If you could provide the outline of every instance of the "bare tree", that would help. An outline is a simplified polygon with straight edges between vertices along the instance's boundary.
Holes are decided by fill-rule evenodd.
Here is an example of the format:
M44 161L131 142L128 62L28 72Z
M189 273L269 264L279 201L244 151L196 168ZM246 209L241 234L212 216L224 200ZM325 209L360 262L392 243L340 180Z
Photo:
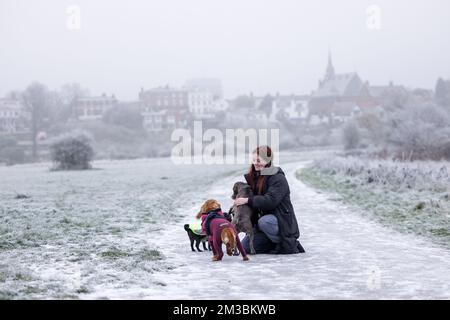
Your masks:
M32 149L32 157L33 161L37 161L37 135L42 126L45 115L47 113L47 109L49 98L49 92L46 86L38 82L34 82L28 86L22 95L22 99L25 106L31 114L31 130L33 146Z
M435 100L439 105L443 106L450 107L450 80L445 81L441 78L439 78L436 84L435 91Z
M61 117L66 120L70 117L74 116L74 107L75 101L79 98L89 96L89 90L85 88L81 87L80 83L67 83L60 88L59 94L63 108Z
M343 129L343 137L344 147L346 150L351 149L357 148L360 141L360 134L359 129L355 123L353 122L348 122Z

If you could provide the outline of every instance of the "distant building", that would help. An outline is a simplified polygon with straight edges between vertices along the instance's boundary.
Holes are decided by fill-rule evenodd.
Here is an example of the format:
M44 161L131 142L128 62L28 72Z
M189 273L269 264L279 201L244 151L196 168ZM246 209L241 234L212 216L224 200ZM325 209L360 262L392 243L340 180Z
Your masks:
M266 112L261 110L255 109L241 109L234 112L229 112L225 114L225 119L227 123L234 127L250 127L267 126L270 121L268 116Z
M319 85L316 91L313 92L312 97L315 98L344 97L356 97L369 96L369 92L366 84L364 83L356 72L339 74L336 74L332 62L331 53L329 53L328 59L328 63L325 75L323 79L319 81Z
M14 133L17 132L20 126L20 119L24 113L23 106L19 100L13 99L0 99L0 132Z
M395 94L407 94L407 90L404 86L400 85L395 85L392 81L388 83L390 84L389 85L379 86L369 86L369 92L371 96L377 99L382 99L390 95Z
M168 86L145 90L142 87L139 96L139 100L143 102L144 111L157 110L167 109L174 110L189 110L189 104L188 91L185 89L172 88Z
M212 92L206 91L200 91L199 88L188 92L189 110L193 115L195 119L201 120L202 119L211 119L215 118L215 114L216 110L213 108L215 107L214 100L214 96Z
M230 103L228 100L224 99L215 99L213 103L213 110L216 112L224 112L228 110L229 108Z
M272 105L270 115L269 117L270 121L278 121L280 117L295 122L300 123L307 119L309 112L308 104L311 96L305 95L290 95L286 96L276 95L272 101Z
M228 101L220 98L216 98L212 93L208 91L203 91L196 90L192 91L189 91L189 110L195 120L215 120L220 112L224 112L228 109L229 105Z
M353 118L362 114L361 108L353 101L334 101L331 105L331 107L327 105L317 106L310 111L309 117L308 124L313 125L318 125L322 124L333 125L344 123Z
M164 109L165 110L143 112L143 116L144 120L143 125L146 130L150 132L155 132L167 130L172 130L178 128L183 128L187 127L188 123L189 115L184 111L175 111Z
M162 110L160 111L152 111L143 113L143 124L144 128L148 131L159 131L163 130L166 122L166 119L165 119L167 111L166 110Z
M328 123L332 124L346 121L357 114L374 112L380 103L371 95L368 82L363 82L359 75L355 72L350 73L336 74L332 62L331 53L329 53L327 66L324 78L320 80L317 90L314 91L308 104L309 110L309 123L313 125L317 124Z
M344 123L353 118L361 114L361 110L359 106L354 102L350 101L345 101L347 102L335 102L331 110L331 118L334 123L338 122L343 123Z
M309 95L281 95L277 93L275 96L268 95L264 96L254 96L251 94L245 97L246 100L241 100L238 104L236 99L229 102L232 110L225 115L228 122L237 123L243 122L249 124L254 123L258 125L275 125L281 121L289 122L295 125L307 123L306 122L309 112L308 107Z
M189 93L186 89L172 88L168 86L145 90L142 88L139 94L139 99L141 103L141 112L144 118L144 128L149 131L160 131L186 127L190 118L190 108Z
M114 95L109 97L104 94L102 96L96 97L89 97L77 98L74 103L75 116L78 120L82 121L97 120L101 119L106 111L113 107L117 105L118 102Z

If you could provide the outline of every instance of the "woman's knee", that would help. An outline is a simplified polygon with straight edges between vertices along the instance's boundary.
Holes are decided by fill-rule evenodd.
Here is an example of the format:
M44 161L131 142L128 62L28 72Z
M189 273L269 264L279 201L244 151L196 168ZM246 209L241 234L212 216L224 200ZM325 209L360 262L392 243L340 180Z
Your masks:
M268 214L263 216L258 220L258 228L263 231L269 231L272 233L277 233L278 231L278 222L276 216L272 214Z

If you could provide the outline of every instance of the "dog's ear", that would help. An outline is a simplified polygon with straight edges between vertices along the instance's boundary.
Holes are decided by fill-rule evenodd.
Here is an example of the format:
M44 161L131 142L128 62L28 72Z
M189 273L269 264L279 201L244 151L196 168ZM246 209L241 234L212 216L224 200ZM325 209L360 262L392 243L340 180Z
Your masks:
M212 210L220 209L221 207L220 203L217 200L213 199L208 199L204 204L201 209L201 213L206 213Z
M233 200L236 199L236 198L238 191L239 182L236 182L233 187L233 195L231 197Z
M211 201L210 208L207 209L212 210L220 209L221 208L221 204L216 200L215 199L211 199Z
M203 204L202 205L199 211L196 215L196 218L199 219L200 219L202 215L205 211L205 208L206 202Z
M244 189L247 196L249 196L253 195L253 192L250 186L251 185L246 184L243 186L243 190Z

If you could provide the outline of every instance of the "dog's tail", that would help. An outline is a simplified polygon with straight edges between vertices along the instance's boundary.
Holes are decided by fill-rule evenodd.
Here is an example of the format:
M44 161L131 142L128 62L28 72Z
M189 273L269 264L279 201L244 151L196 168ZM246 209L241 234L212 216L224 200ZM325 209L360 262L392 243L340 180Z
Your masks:
M188 231L190 230L189 225L190 224L185 224L184 227L185 230Z
M236 234L232 228L224 228L221 233L221 238L222 242L226 245L227 250L227 254L231 256L232 255L232 251L235 249L236 245Z

